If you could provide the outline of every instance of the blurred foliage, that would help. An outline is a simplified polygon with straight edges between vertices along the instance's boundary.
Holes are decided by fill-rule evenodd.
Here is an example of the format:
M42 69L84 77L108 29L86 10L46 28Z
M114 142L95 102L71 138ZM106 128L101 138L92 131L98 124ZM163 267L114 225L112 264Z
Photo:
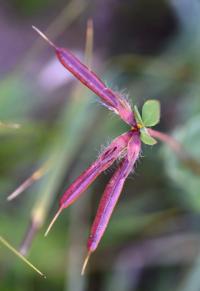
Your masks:
M54 2L53 0L46 0L42 1L36 0L31 0L27 1L23 0L13 0L14 4L17 10L21 12L25 15L29 15L34 13L35 12L39 9L43 9L48 5Z
M177 194L182 201L185 205L185 207L192 207L193 211L194 210L200 211L200 198L199 194L200 186L200 182L199 175L195 174L182 163L181 163L180 159L167 148L163 152L165 161L165 165L167 173L172 180L180 187L180 194L177 188ZM197 160L199 160L199 156L200 140L199 136L200 126L200 116L196 115L181 126L173 133L173 136L183 144L188 153L189 153Z

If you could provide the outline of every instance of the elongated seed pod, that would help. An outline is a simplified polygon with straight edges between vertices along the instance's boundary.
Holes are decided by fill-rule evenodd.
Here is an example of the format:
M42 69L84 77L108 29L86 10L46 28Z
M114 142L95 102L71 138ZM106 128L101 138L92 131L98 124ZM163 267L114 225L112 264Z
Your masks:
M77 200L80 196L99 175L109 167L110 167L115 160L120 156L127 147L127 145L130 139L133 134L131 131L128 132L116 138L100 155L98 159L87 169L76 179L66 191L63 195L60 200L60 207L65 208L67 207Z
M65 68L69 71L81 82L101 98L103 104L111 110L120 115L123 120L130 125L135 126L135 124L132 110L130 105L126 99L118 93L106 87L106 86L98 76L92 71L82 63L72 53L66 49L62 48L57 48L57 46L55 50L58 58Z
M95 219L93 223L88 241L87 248L88 246L88 252L90 253L95 251L104 233L113 211L121 193L124 183L127 177L132 170L135 163L139 156L141 144L138 134L136 132L129 142L127 151L127 155L121 163L119 167L115 172L113 176L106 187L100 202Z
M134 132L130 131L124 134L123 134L115 139L103 152L96 161L77 178L66 191L62 196L60 200L60 206L57 212L48 227L45 233L45 237L47 235L58 217L64 208L66 208L77 200L80 196L98 176L105 170L112 165L112 164L119 156L123 154L127 147L127 145Z
M130 105L128 101L120 94L114 91L107 87L101 79L92 71L86 66L82 63L80 61L77 57L68 50L64 48L59 48L46 37L40 30L33 26L33 29L51 45L55 51L57 57L63 66L69 71L81 82L97 95L99 96L102 101L103 105L104 105L117 114L128 124L132 126L136 126L136 122Z

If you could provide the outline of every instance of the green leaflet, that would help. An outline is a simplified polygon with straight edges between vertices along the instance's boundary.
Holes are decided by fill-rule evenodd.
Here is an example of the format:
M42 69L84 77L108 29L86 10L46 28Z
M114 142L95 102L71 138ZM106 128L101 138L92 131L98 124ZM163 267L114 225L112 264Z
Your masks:
M141 124L144 128L144 124L140 114L137 106L135 104L134 109L135 118L137 122L137 123Z
M147 100L144 104L142 110L142 120L145 126L148 127L154 126L159 123L160 119L160 102L156 100Z
M138 108L135 104L134 108L134 112L136 121L141 127L140 132L141 141L145 144L149 145L153 145L157 143L157 142L154 138L150 136L146 127L147 126L151 126L155 125L159 122L160 118L160 104L158 101L154 100L147 100L143 106L142 111L142 118L139 112Z
M153 145L157 143L157 142L154 138L149 135L149 133L148 133L146 128L141 128L140 131L140 137L143 143L149 145Z

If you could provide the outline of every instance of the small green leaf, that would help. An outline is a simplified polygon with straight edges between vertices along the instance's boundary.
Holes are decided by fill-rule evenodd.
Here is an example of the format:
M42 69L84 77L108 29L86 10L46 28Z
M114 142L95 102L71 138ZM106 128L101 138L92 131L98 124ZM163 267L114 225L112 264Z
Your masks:
M140 137L143 143L149 145L153 145L157 143L157 142L154 138L149 135L146 129L147 128L144 128L140 129Z
M135 104L134 109L135 118L137 122L137 123L142 124L140 125L144 126L144 124L140 114L137 106Z
M142 110L142 119L145 126L148 127L154 126L159 123L160 119L160 102L156 100L147 100L144 104Z

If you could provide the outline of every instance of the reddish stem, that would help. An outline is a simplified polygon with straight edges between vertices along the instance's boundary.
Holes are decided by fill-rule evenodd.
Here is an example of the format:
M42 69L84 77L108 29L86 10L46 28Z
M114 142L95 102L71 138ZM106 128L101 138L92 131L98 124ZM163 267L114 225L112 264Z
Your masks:
M175 139L167 134L151 129L148 129L149 134L153 137L156 138L170 146L172 150L174 150L175 153L177 153L183 164L191 170L194 174L199 175L200 175L200 163L194 158L190 156L179 142Z
M163 133L159 131L148 128L148 131L151 136L158 139L163 142L169 145L176 153L180 154L184 152L184 150L181 144L175 139L167 134Z

